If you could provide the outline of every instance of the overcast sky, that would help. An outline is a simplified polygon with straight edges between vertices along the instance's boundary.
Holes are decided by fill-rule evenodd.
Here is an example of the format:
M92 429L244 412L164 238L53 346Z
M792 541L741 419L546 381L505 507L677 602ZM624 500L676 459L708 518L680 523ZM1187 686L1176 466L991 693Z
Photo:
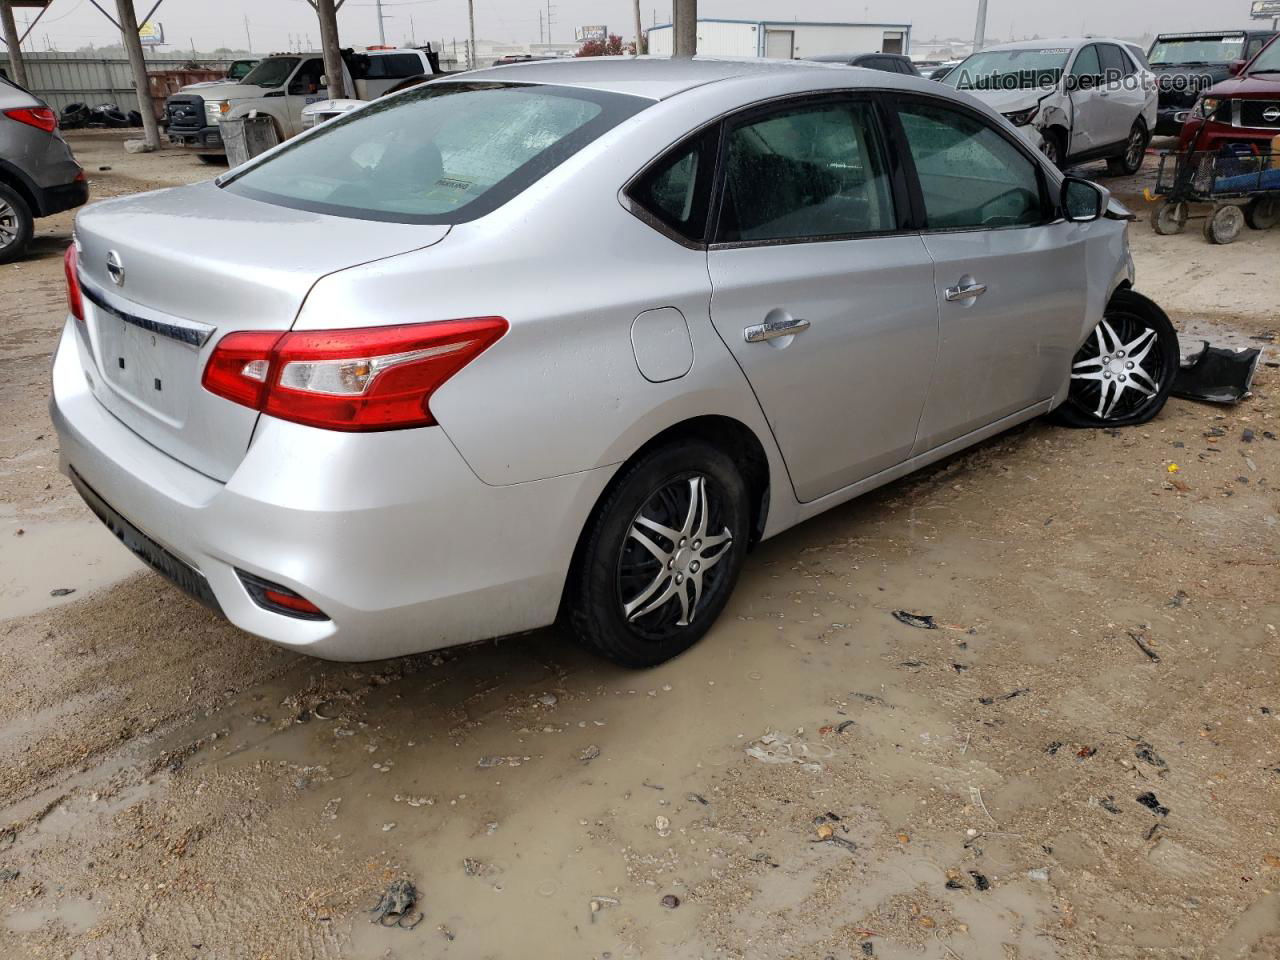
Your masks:
M1140 36L1150 32L1247 26L1249 0L1207 3L1202 0L1069 0L989 0L988 37L1002 39L1011 36L1081 34ZM306 0L164 0L154 19L163 24L169 49L195 45L198 49L246 45L246 17L255 52L288 49L292 38L318 44L317 19ZM728 18L911 22L916 40L950 36L972 37L977 0L700 0L701 16ZM408 41L411 27L418 42L467 36L467 0L383 0L388 43ZM28 40L28 46L43 50L47 38L60 49L119 42L119 35L88 0L55 0ZM477 37L488 40L525 42L539 38L539 9L546 15L546 0L475 0ZM625 0L552 0L552 40L571 40L575 26L603 23L629 40L633 33L631 3ZM360 46L378 41L374 0L347 0L338 17L344 45ZM644 24L670 22L671 0L641 0ZM155 0L134 0L140 19ZM19 32L34 10L18 9ZM103 7L114 12L115 0L98 0Z

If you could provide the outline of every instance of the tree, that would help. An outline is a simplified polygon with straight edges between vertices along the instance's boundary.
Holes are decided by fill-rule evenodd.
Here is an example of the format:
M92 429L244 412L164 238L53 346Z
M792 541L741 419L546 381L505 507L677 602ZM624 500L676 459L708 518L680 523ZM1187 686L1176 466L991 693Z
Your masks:
M575 56L580 57L615 56L626 54L634 54L635 50L634 42L624 47L621 35L609 34L607 40L598 40L594 39L585 41Z

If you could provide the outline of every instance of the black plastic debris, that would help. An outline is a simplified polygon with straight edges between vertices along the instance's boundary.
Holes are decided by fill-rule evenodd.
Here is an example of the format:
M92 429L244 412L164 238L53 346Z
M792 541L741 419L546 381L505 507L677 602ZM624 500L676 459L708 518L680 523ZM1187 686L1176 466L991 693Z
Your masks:
M1030 688L1019 688L1000 695L989 697L980 697L978 703L985 705L991 705L997 702L1007 701L1031 692Z
M1060 741L1052 741L1047 747L1045 752L1051 756L1056 755L1059 750L1065 745Z
M1108 812L1114 815L1120 815L1122 811L1115 801L1114 796L1108 795L1098 801L1099 805Z
M373 916L372 921L386 927L398 927L408 930L415 928L423 920L423 913L414 909L418 898L418 893L412 881L407 878L401 878L392 882L384 892L371 912Z
M990 881L984 874L970 869L969 874L973 881L975 888L979 891L987 891L990 887Z
M867 957L872 957L874 954L874 945L872 941L869 940L861 942L860 947L863 955Z
M840 734L844 733L849 727L853 726L855 722L852 720L845 720L836 726L836 732Z
M68 596L76 592L75 588L67 588L57 588L50 591L50 597L59 597Z
M1170 811L1168 807L1160 804L1154 792L1147 792L1136 797L1136 801L1161 817L1167 817Z
M1228 404L1238 403L1250 390L1261 353L1258 349L1233 350L1211 346L1208 341L1204 341L1202 350L1184 360L1174 380L1172 394L1181 398Z
M1161 658L1149 644L1143 635L1129 631L1129 635L1141 652L1153 663L1161 663Z
M1135 757L1144 762L1163 771L1168 769L1168 763L1156 752L1151 744L1144 742L1140 742L1135 749Z
M892 616L900 622L907 625L921 629L938 629L937 625L933 616L915 614L902 610L892 611Z
M677 896L670 894L663 896L660 900L660 905L667 909L675 909L679 907L681 902Z
M952 876L947 879L945 886L947 889L956 890L964 889L964 885L958 876Z
M1246 443L1252 443L1255 439L1255 432L1249 428L1243 428L1241 436L1241 442Z

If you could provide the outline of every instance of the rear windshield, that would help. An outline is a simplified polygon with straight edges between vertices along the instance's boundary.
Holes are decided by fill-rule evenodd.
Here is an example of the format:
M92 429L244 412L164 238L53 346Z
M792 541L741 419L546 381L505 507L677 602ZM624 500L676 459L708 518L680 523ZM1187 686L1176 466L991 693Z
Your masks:
M474 219L497 208L607 131L653 102L644 98L574 88L526 84L436 81L384 99L327 124L287 145L271 157L224 182L230 192L289 207L354 218L411 223L451 224Z
M947 75L943 82L958 89L988 91L1047 88L1056 86L1061 78L1071 51L1063 46L980 52L972 55Z
M283 85L300 61L298 57L271 57L260 62L244 76L241 82L247 85L255 85L267 88L274 88Z
M1236 61L1244 58L1245 36L1174 38L1156 41L1148 58L1152 65L1222 64Z

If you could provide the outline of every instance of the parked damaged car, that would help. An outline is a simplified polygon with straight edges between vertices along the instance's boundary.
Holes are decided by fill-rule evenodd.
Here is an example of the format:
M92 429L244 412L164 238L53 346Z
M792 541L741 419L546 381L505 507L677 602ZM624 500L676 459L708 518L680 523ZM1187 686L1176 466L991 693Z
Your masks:
M1113 427L1147 421L1162 409L1178 366L1177 336L1160 307L1135 292L1126 213L1100 185L1063 175L982 101L920 78L787 60L576 59L488 69L439 79L368 104L209 182L104 201L82 212L66 259L70 312L55 356L51 404L63 469L92 508L136 554L241 628L298 651L335 659L371 660L539 628L559 620L599 653L630 666L656 665L696 643L722 613L752 544L1010 427L1051 411L1068 425Z
M1186 120L1199 98L1217 84L1239 73L1276 35L1274 30L1237 30L1163 34L1157 36L1147 56L1159 88L1159 111L1155 132L1159 135L1179 136Z
M1018 42L989 47L969 57L947 75L942 83L971 93L1005 116L1027 140L1060 167L1104 158L1112 174L1133 174L1140 168L1156 125L1158 97L1154 77L1146 66L1141 50L1118 40L1081 38L1059 40Z

